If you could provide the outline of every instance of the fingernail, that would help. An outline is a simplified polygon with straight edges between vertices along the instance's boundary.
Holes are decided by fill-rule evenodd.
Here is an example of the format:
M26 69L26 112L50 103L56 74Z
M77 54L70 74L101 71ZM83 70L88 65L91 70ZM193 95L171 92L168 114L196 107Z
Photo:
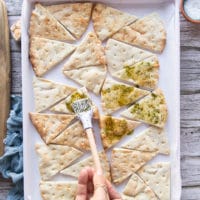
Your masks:
M102 172L102 170L97 170L96 174L100 176L103 175Z

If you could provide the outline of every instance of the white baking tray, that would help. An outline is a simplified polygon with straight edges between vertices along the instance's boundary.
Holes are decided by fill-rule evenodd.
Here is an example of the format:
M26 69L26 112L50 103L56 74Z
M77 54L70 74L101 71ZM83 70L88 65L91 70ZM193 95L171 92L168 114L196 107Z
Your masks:
M170 156L158 156L150 162L163 161L170 161L171 165L171 200L179 200L181 196L180 162L180 85L180 65L179 42L180 38L179 33L179 0L118 0L114 1L108 0L103 0L103 2L121 10L125 11L140 17L155 12L159 14L163 20L167 31L167 43L163 53L158 55L160 63L160 75L159 86L164 92L168 105L169 115L166 127L166 132L170 142L171 154ZM40 177L38 167L38 156L36 155L34 146L36 142L42 142L42 141L29 120L28 112L34 111L34 101L32 84L32 80L34 75L29 59L29 37L28 33L30 16L35 0L24 0L22 11L22 80L23 102L23 125L24 147L24 200L41 200L39 189L39 185ZM63 64L66 60L56 67L44 76L45 78L59 82L69 84L73 86L80 87L80 86L72 81L66 79L66 78L61 71ZM98 148L102 149L100 141L98 124L95 125L95 129L97 137ZM73 179L66 176L57 175L53 180L71 180ZM145 128L145 126L141 126L135 130L135 134L130 137L135 137L139 132ZM92 94L92 98L99 107L100 105L100 101L96 96ZM63 1L55 1L39 1L51 4L58 2L65 2ZM128 138L124 138L117 146L125 142ZM117 190L122 191L124 185L121 185ZM90 24L87 31L92 30L92 25ZM79 42L83 39L84 35ZM109 157L110 152L108 152Z

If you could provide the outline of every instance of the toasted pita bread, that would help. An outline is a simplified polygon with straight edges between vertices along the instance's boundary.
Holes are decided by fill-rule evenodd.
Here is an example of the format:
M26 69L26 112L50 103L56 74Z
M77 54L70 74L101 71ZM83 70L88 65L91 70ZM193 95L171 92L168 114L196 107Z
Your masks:
M115 111L116 111L124 106L128 105L149 94L149 92L124 83L113 80L114 79L107 78L104 83L101 93L102 108L104 113L106 114L110 114Z
M54 5L48 6L46 7L49 12L61 23L63 24L65 28L69 30L78 40L86 30L87 26L88 26L91 14L92 7L92 3L66 3L64 4Z
M117 71L122 70L124 66L127 66L127 61L131 61L131 65L132 65L145 59L152 56L154 56L156 55L149 52L127 44L111 39L109 39L106 45L106 52L105 50L106 56L108 69L112 76Z
M154 192L158 197L159 199L166 200L170 200L170 164L167 162L159 162L161 163L150 164L152 165L147 165L142 168L138 171L138 174Z
M167 107L164 95L161 89L157 89L152 92L152 93L140 100L122 113L121 115L130 119L134 120L138 120L158 127L163 128L166 123L168 114Z
M132 133L136 127L140 125L140 123L129 120L123 119L125 118L120 118L109 116L102 116L101 115L100 120L101 136L103 145L105 149L109 148L114 145L122 139L123 137Z
M101 42L93 32L89 32L82 42L76 49L76 50L67 62L64 64L63 71L67 70L76 69L83 67L90 66L105 65L106 61L104 52L104 48L101 44Z
M30 37L35 36L44 38L51 39L66 41L73 41L76 39L56 20L41 4L37 3L35 4L35 8L32 12L30 22L30 26L29 31Z
M66 57L75 50L75 46L70 44L58 41L42 38L36 37L32 37L30 40L30 53L29 51L30 56L30 60L33 67L34 73L35 71L36 76L41 76L43 75L57 64L59 63Z
M132 64L132 60L130 60L124 63L123 69L119 70L112 74L115 77L121 79L139 86L143 88L149 89L151 90L156 88L158 83L159 77L159 62L157 56L152 56L145 59L144 60L134 64Z
M61 174L72 176L78 178L79 175L82 169L88 166L90 167L94 167L93 159L91 156L87 158L67 168L61 171ZM106 155L105 152L100 152L99 155L103 171L105 173L105 177L109 180L111 179L110 176L110 168L108 160Z
M115 33L121 28L124 26L128 25L133 22L137 19L137 17L121 11L105 5L103 4L97 3L99 4L96 4L93 10L92 17L94 29L99 38L103 41Z
M75 117L75 115L49 114L31 113L30 114L30 118L33 124L37 130L41 137L47 145L53 138L54 138L62 132L70 123Z
M96 94L99 94L100 90L102 86L107 72L106 67L100 66L89 66L91 67L86 67L63 72L66 76L72 79L77 82L83 86L84 86L89 90L90 90Z
M41 112L47 109L52 106L59 101L66 97L74 91L76 90L75 88L62 84L50 81L50 80L39 78L34 77L33 82L34 93L35 101L35 109L37 112Z
M73 101L85 98L89 98L90 100L90 97L88 91L87 92L86 88L83 87L79 89L74 92L65 99L51 108L51 111L56 112L64 113L69 114L74 114L73 110L71 106L72 102L75 102ZM92 102L93 108L93 117L98 119L99 118L99 114L98 109Z
M134 138L126 144L121 147L135 150L151 152L158 151L158 153L165 154L167 154L167 156L170 152L168 140L165 134L165 131L159 128L153 127L151 127L145 130L140 134L138 136Z
M132 175L124 189L123 193L128 196L133 197L138 200L140 199L143 200L154 200L158 199L154 193L149 186L147 186L144 182L139 176L134 173Z
M47 182L41 181L40 184L40 192L43 200L50 200L54 199L65 200L74 200L76 196L77 186L78 186L77 182L73 181L75 182L55 182L51 181Z
M82 125L79 121L77 121L71 125L65 130L55 138L51 141L50 142L51 144L55 144L71 146L82 150L89 150L90 148L88 140L85 132Z
M120 183L130 176L132 173L137 171L150 160L156 155L156 152L144 152L133 150L118 148L114 148L112 152L111 161L111 169L112 179L115 184L119 184Z
M38 154L40 158L39 163L39 168L42 180L48 180L53 176L63 169L68 166L74 161L83 155L84 154L80 151L74 148L66 146L60 145L49 145L41 144L37 143L35 147Z
M165 46L166 42L166 33L163 22L162 21L158 15L159 14L153 13L149 15L137 20L136 22L128 26L126 26L121 29L115 34L111 37L114 39L125 42L129 44L135 45L155 52L160 53L162 52Z

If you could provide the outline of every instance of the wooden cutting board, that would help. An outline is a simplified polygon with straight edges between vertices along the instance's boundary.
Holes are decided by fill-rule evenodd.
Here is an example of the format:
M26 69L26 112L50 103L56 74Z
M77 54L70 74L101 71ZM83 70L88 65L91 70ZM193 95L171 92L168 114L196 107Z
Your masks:
M0 0L0 156L3 154L4 150L3 140L5 136L6 132L6 122L8 117L10 105L10 56L9 35L9 30L7 12L6 6L4 1Z

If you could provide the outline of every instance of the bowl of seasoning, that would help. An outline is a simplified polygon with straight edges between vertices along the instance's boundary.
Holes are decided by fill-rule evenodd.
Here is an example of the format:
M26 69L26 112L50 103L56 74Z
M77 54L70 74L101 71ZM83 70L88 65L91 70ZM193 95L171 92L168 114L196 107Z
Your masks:
M200 0L181 0L181 4L180 6L181 12L186 19L191 22L194 23L200 24Z

